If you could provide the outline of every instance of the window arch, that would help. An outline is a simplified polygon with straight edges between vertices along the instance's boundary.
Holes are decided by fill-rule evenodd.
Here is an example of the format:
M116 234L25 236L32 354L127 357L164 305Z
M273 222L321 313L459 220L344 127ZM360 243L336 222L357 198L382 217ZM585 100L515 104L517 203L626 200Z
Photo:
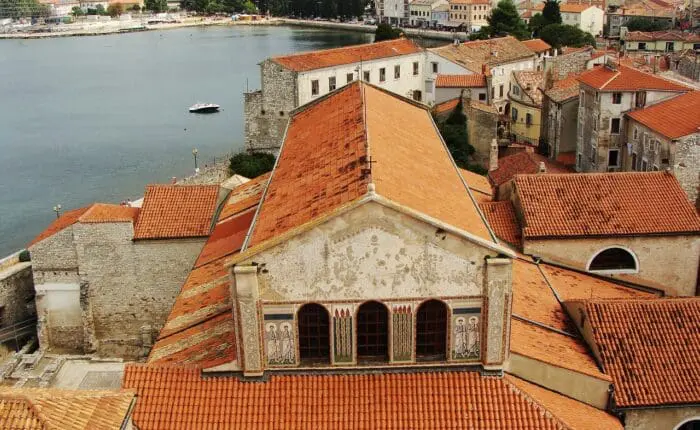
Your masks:
M447 307L442 301L432 299L425 302L419 307L416 316L417 320L416 327L416 358L419 360L446 360L447 332Z
M613 272L630 273L638 271L638 262L636 256L629 250L618 246L610 247L602 250L592 257L588 264L588 270L594 272Z
M700 430L700 417L694 417L683 422L677 426L676 426L674 430Z
M304 305L300 308L297 314L299 354L301 362L310 363L330 363L330 328L328 311L322 306L318 304L312 303Z
M375 301L369 301L360 306L357 313L357 356L359 361L388 361L388 336L389 332L388 317L388 309L382 304Z

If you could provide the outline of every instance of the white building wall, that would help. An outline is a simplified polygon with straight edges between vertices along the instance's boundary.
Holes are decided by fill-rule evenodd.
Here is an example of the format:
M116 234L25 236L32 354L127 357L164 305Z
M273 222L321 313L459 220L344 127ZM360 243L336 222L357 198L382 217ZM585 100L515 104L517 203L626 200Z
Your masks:
M383 14L380 18L384 21L387 21L391 23L397 23L406 18L407 18L406 13L404 0L383 0Z
M580 15L580 23L579 28L583 31L587 32L595 36L602 34L603 30L604 12L603 10L597 7L590 7L582 12Z
M353 79L361 78L367 70L370 74L370 83L402 96L411 98L414 90L420 90L425 101L425 90L423 82L424 53L419 53L351 64L330 68L320 69L299 73L297 78L298 94L298 106L301 106L330 92L329 83L329 78L336 77L336 89L347 84L347 74L353 74ZM315 79L319 81L319 91L317 95L312 95L312 83ZM400 66L400 78L394 78L394 69L396 65ZM386 75L384 82L380 82L380 71L384 67ZM418 74L413 74L413 62L418 63Z
M462 66L454 63L430 51L426 51L424 70L425 72L424 76L426 92L427 93L426 100L427 104L436 103L440 103L436 97L435 81L438 74L465 75L473 74L473 72ZM437 68L437 73L433 72Z
M493 66L491 69L492 79L492 88L491 86L493 105L497 108L500 114L504 111L506 103L508 102L508 96L509 88L513 71L528 70L534 70L535 66L536 58L533 54L533 57L527 59Z
M441 103L445 101L460 97L462 89L460 88L436 88L435 94L435 98L434 103L437 104ZM487 102L487 90L484 86L483 88L469 88L471 95L471 99L485 103Z

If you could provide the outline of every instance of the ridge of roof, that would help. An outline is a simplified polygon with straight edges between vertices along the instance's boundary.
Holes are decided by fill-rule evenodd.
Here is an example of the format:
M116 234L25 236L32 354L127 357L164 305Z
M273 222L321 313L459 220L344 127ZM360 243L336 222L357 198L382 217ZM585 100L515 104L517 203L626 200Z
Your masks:
M660 102L645 108L632 111L626 114L627 116L668 138L675 139L688 135L700 132L700 90L695 90Z

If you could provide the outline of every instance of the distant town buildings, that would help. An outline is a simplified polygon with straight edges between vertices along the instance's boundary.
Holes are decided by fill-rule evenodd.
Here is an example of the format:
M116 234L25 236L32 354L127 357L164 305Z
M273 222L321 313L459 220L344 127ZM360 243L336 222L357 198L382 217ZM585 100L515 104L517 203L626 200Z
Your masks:
M410 15L410 11L409 0L378 0L376 5L379 22L395 25L405 25L409 23Z
M672 5L663 1L645 0L641 0L629 6L622 6L610 11L606 11L607 27L607 37L616 38L620 36L622 27L626 26L630 19L637 18L645 18L665 25L669 28L671 28L676 12Z
M569 2L560 4L560 11L562 18L562 24L569 25L576 27L595 36L602 35L604 24L604 10L592 4L587 3L573 3ZM544 7L543 2L535 6L533 13L541 13Z
M540 137L542 98L542 88L544 76L544 72L540 71L512 71L513 74L509 92L511 124L510 131L518 141L537 145Z
M434 16L433 12L438 8L443 12L448 4L448 0L412 0L409 5L410 15L410 25L414 26L427 27L433 28L439 25L443 25L447 21L445 16L441 16L439 11Z
M449 0L450 14L449 20L452 26L456 25L462 27L468 32L477 31L483 26L488 25L487 18L490 16L492 7L490 0Z
M633 52L670 53L689 50L696 51L700 50L700 34L683 32L676 30L668 31L646 32L637 31L627 32L623 31L620 35L620 44L623 51L631 53Z

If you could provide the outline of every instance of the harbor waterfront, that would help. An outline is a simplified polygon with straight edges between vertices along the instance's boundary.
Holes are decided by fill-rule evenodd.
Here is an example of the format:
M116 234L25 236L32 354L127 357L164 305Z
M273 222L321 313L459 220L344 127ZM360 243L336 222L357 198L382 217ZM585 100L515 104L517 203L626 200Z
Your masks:
M56 216L52 208L60 203L64 211L96 201L113 202L140 198L146 184L170 182L171 178L191 175L194 169L193 148L198 148L200 168L220 155L243 149L243 92L260 87L258 63L269 56L369 42L374 38L371 34L280 26L215 26L132 33L122 35L32 40L0 40L0 236L0 255L6 255L23 247ZM209 115L190 114L187 109L196 102L221 104L221 112Z

